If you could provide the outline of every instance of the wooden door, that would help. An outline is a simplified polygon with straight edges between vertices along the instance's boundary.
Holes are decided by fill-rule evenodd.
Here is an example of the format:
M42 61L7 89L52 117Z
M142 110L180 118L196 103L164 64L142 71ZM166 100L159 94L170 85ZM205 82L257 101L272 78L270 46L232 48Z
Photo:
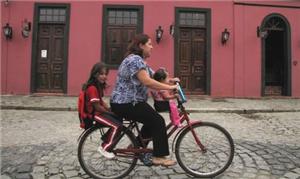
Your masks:
M268 36L265 41L266 47L265 46L266 51L265 56L265 95L283 95L284 88L284 84L286 80L284 79L285 75L285 65L284 63L286 58L284 54L284 35L283 31L270 31L272 30L268 31Z
M178 47L179 52L178 61L178 67L176 75L181 79L181 84L185 90L186 93L193 94L206 94L206 57L205 52L206 54L205 41L205 29L195 28L179 28L179 43Z
M63 87L65 83L64 76L66 72L64 69L66 61L64 58L65 47L64 43L65 41L64 37L65 29L65 25L59 24L61 25L49 24L40 24L38 32L37 49L35 80L35 92L50 93L63 93Z
M108 54L108 59L105 60L107 60L109 64L115 65L119 65L122 61L126 52L127 52L127 48L129 44L132 40L136 34L136 27L110 27L108 28L107 29L107 40L106 40L108 44L107 45L107 50L106 54Z

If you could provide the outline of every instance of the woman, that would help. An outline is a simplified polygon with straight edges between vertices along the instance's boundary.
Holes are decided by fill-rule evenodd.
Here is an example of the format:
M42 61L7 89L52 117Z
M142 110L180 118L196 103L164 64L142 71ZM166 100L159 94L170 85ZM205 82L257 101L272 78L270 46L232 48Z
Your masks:
M149 36L145 34L138 34L128 48L128 51L118 70L118 72L116 84L111 96L110 105L113 112L119 116L140 122L144 124L141 131L143 138L153 138L153 157L152 161L154 165L172 166L176 164L176 161L166 158L169 154L169 148L165 122L162 116L157 112L147 103L148 93L148 88L159 90L172 90L177 89L177 85L172 85L164 84L152 79L149 74L151 71L144 60L151 55L151 51L153 47Z

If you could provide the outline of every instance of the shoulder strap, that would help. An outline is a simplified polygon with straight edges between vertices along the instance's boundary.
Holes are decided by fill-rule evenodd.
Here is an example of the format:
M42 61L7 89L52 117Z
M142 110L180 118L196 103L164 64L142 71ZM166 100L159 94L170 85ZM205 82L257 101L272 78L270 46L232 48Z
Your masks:
M82 105L84 105L83 109L84 107L84 111L87 115L88 114L87 107L86 108L89 98L88 100L88 96L86 94L86 90L82 91L84 92L84 104ZM94 118L95 110L93 104L92 107L92 118Z
M87 101L86 91L84 90L83 89L84 97L84 101L83 108L85 113L87 113L86 105Z

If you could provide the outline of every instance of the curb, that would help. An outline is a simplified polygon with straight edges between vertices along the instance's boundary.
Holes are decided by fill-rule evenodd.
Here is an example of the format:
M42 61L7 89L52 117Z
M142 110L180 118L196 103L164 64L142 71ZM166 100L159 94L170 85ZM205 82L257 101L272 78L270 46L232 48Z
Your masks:
M193 113L231 113L244 114L261 113L267 113L284 112L300 112L300 109L284 109L286 110L278 109L213 109L209 110L205 109L186 109L188 112Z
M77 108L65 107L67 108L61 107L41 107L25 106L1 106L1 109L10 110L25 110L42 111L77 111Z
M242 114L261 113L265 113L284 112L300 112L300 109L223 109L204 109L190 108L186 108L186 111L190 113L233 113ZM77 108L67 107L44 107L24 106L9 106L5 105L7 106L1 106L1 109L8 110L23 110L42 111L77 111Z

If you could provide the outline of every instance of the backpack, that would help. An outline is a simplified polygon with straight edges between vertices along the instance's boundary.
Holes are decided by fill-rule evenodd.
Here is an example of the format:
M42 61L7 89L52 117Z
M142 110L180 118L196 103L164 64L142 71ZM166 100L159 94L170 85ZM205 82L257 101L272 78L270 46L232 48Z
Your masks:
M79 95L78 100L78 115L80 124L80 128L87 129L91 127L92 127L93 124L93 120L89 117L86 107L87 100L85 91L83 90L82 90Z

